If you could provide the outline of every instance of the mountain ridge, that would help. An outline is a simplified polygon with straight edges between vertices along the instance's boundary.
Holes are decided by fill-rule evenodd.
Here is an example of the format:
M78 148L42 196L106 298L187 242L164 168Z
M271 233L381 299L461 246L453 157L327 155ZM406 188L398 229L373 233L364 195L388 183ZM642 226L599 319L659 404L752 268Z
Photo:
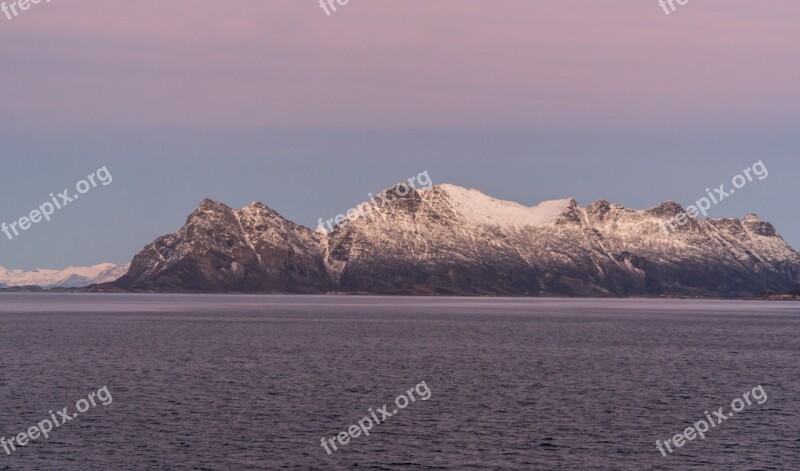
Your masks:
M678 203L666 202L645 210L633 210L601 199L584 208L573 199L552 200L529 207L483 194L477 190L447 184L413 190L325 232L293 223L268 206L255 202L239 210L205 198L179 231L156 239L132 259L130 271L114 283L94 288L153 291L417 294L537 296L664 296L747 297L767 291L784 292L798 287L800 255L783 240L772 225L750 214L745 219L691 219L672 234L663 232L661 223L684 210Z

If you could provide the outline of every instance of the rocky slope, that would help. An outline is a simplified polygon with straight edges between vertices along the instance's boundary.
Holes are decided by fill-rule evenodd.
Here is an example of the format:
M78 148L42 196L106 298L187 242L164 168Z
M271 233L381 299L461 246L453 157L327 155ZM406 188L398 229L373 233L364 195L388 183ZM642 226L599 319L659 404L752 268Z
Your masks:
M332 287L325 268L323 258L324 238L311 230L288 221L273 210L259 203L254 203L240 210L234 210L222 204L206 199L189 217L180 232L159 238L134 257L129 272L112 285L125 289L164 291L184 290L197 291L289 292L308 293L327 291Z
M770 224L750 215L743 219L693 220L667 235L660 225L683 210L671 201L645 211L632 210L602 200L583 208L573 200L547 201L533 208L492 198L479 192L451 185L439 185L428 189L414 190L358 218L346 221L329 234L296 225L258 202L238 211L206 199L177 233L157 239L134 258L129 273L108 287L154 291L276 292L314 293L336 291L349 293L608 296L666 296L749 297L766 291L781 292L797 288L800 277L800 255L785 243Z

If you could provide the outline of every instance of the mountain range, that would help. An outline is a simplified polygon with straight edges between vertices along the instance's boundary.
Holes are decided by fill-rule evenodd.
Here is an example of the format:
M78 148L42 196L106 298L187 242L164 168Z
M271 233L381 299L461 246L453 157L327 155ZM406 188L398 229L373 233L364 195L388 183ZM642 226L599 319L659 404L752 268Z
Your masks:
M583 208L573 199L548 201L532 207L493 198L475 190L444 184L401 194L396 186L385 191L393 198L361 217L348 218L332 231L314 230L291 222L258 201L238 210L206 198L178 232L157 238L134 257L126 274L116 281L91 287L95 291L306 293L346 293L440 295L752 297L766 291L785 292L798 288L800 255L781 238L772 225L751 214L743 219L695 219L667 234L662 224L684 211L681 206L671 201L646 210L634 210L602 200Z
M31 286L38 286L44 288L76 288L113 281L127 272L130 264L118 265L106 263L85 267L69 267L63 270L45 269L38 269L27 271L6 269L0 265L0 288Z

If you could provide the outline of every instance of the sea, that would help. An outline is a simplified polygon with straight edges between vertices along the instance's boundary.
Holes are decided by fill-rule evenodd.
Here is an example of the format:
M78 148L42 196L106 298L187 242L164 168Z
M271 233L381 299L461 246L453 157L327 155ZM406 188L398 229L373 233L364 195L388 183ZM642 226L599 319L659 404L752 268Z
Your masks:
M164 470L800 470L800 303L700 300L148 294L0 293L0 438L0 471Z

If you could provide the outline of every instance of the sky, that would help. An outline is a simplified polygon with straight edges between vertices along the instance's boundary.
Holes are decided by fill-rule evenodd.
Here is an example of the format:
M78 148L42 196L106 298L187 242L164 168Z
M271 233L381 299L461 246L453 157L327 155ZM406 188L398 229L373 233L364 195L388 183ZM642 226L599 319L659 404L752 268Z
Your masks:
M796 216L800 170L800 47L796 25L800 3L792 1L692 0L667 15L656 0L350 1L327 16L316 0L240 0L234 3L192 1L54 0L33 5L10 20L0 12L0 221L17 221L83 179L103 166L113 178L109 185L98 185L10 240L0 232L0 267L30 269L127 262L152 239L177 230L203 198L210 197L237 208L259 200L295 222L311 227L348 209L377 191L427 170L433 181L477 188L492 196L532 205L544 200L574 197L584 206L601 198L641 210L671 199L687 206L760 160L769 171L768 178L753 181L709 211L709 217L742 217L751 212L773 223L788 243L800 248L800 222Z

